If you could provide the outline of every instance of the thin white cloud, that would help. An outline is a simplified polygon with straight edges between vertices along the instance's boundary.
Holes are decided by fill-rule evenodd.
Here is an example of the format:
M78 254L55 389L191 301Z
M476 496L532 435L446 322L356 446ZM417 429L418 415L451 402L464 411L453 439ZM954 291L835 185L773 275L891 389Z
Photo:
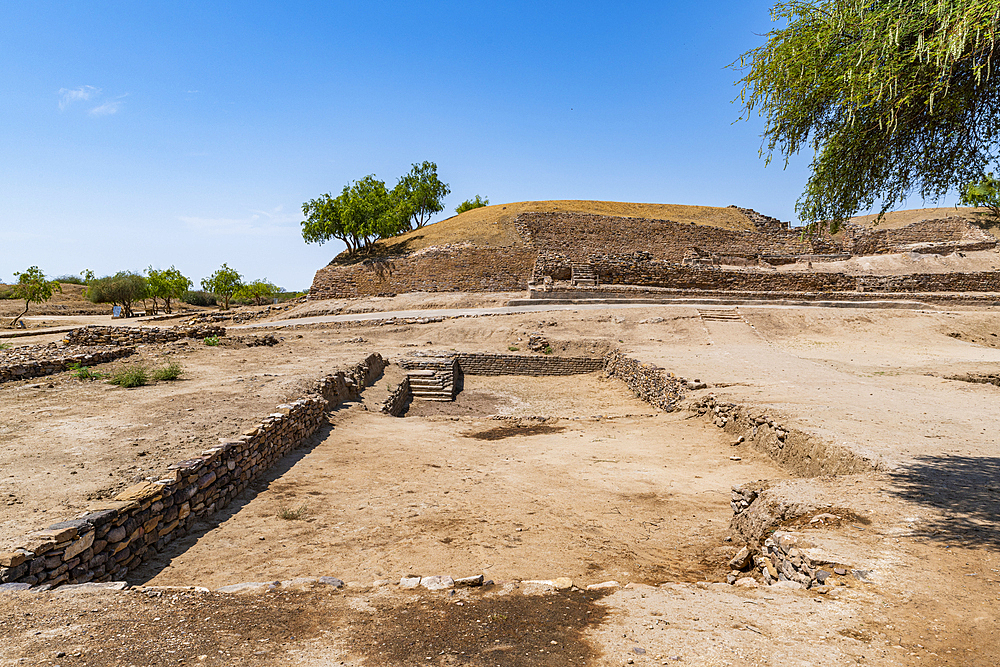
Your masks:
M92 116L97 117L109 115L112 115L118 112L122 104L122 100L112 100L114 101L109 101L91 109L88 113Z
M59 90L59 107L61 111L73 103L79 101L87 101L96 96L100 95L102 89L87 85L72 89L63 88Z
M191 216L180 216L179 219L194 231L209 234L221 236L278 236L285 235L300 221L298 216L282 213L282 207L279 206L269 211L252 211L250 216L239 218L214 218Z

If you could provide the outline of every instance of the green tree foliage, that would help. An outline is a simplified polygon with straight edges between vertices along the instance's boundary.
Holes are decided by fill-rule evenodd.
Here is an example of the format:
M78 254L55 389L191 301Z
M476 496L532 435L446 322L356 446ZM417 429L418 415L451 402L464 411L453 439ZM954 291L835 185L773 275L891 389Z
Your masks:
M9 323L8 327L13 328L28 311L31 303L41 304L51 299L54 291L63 291L57 280L47 280L45 274L36 266L32 266L22 272L15 272L14 276L17 280L11 295L14 299L22 299L26 302L24 310Z
M775 152L787 158L807 147L814 150L810 179L796 206L799 217L808 223L830 223L834 228L849 216L880 204L882 214L916 190L924 199L938 199L983 175L986 166L996 160L1000 133L1000 88L996 72L1000 45L1000 0L826 0L778 2L772 10L772 19L787 24L767 34L767 43L742 55L735 65L743 71L741 101L747 118L756 110L765 118L762 151L769 161Z
M384 182L379 180L372 174L344 187L340 195L334 199L329 193L303 204L302 210L307 219L301 223L303 238L308 242L324 243L332 238L342 240L351 252L369 248L378 239L392 237L409 229L409 221L404 210L387 189Z
M995 223L1000 223L1000 180L991 172L978 181L967 184L962 193L960 204L978 207L984 207L990 210Z
M271 283L265 279L252 281L241 286L234 294L234 299L247 303L252 302L256 305L262 305L269 300L282 289Z
M474 199L470 199L463 202L455 209L456 214L460 214L464 212L489 205L489 200L485 197L482 198L477 194Z
M202 289L211 292L223 300L223 309L228 309L230 301L235 293L242 285L242 277L238 272L230 268L224 263L219 269L210 276L201 281Z
M400 214L408 223L408 228L413 227L420 228L429 222L431 216L445 209L442 201L450 192L449 186L438 179L436 163L425 161L419 164L414 163L410 172L400 178L392 193L393 198L400 208Z
M124 317L134 317L133 305L149 297L149 287L145 277L137 273L123 271L110 276L94 279L90 273L86 295L87 299L94 303L108 303L121 306Z
M190 288L192 284L191 280L184 276L173 266L165 270L157 270L150 266L146 271L149 294L153 301L154 313L157 308L157 298L164 299L164 310L168 313L172 313L171 300L180 299Z

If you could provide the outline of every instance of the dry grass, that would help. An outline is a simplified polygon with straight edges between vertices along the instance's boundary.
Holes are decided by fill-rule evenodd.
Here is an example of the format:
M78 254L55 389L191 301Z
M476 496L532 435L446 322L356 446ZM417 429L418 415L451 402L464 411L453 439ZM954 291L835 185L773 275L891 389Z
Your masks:
M716 207L575 200L554 200L510 203L478 208L411 232L379 242L379 246L392 248L396 251L409 251L452 243L469 242L485 246L515 246L525 244L512 225L514 217L523 212L573 212L613 216L671 220L676 222L715 226L728 229L751 229L752 225L746 217L734 209Z

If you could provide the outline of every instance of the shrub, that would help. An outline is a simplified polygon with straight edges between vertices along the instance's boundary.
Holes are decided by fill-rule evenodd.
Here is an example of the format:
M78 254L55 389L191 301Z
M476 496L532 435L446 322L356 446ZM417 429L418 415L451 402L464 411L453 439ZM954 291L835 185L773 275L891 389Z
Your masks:
M554 351L552 347L551 346L547 346L542 350L543 354L544 354L548 355L553 353Z
M203 339L204 344L208 346L218 346L220 341L218 336L211 336Z
M78 363L70 364L69 368L75 378L82 380L94 381L102 378L104 376L99 372L95 371L88 367L84 367Z
M65 284L86 285L86 281L79 275L64 275L54 278L57 282Z
M167 366L155 370L152 374L152 379L155 381L170 381L178 379L183 374L183 369L179 363L175 361L170 361Z
M196 291L189 291L184 292L181 297L181 300L189 305L200 306L204 307L217 305L217 301L214 294L202 290Z
M508 349L509 351L514 352L519 351L520 348L517 346L512 345L508 347Z
M470 199L463 202L455 209L457 215L464 212L489 205L489 201L487 197L481 197L477 194L474 199Z
M148 370L144 364L139 363L133 365L120 367L113 372L107 383L127 388L132 388L146 385L149 380L149 374Z
M288 520L300 520L305 519L308 514L308 506L304 504L296 508L292 508L284 507L280 508L278 515L281 519Z

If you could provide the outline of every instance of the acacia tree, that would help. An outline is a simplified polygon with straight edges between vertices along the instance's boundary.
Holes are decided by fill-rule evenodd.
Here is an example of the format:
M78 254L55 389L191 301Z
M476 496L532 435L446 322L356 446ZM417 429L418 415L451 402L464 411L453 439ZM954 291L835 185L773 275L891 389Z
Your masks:
M962 193L960 203L965 205L988 208L994 220L994 224L1000 223L1000 179L996 178L992 171L977 182L967 184ZM986 226L990 223L982 222L980 226Z
M93 303L108 303L122 307L123 316L127 318L134 316L133 306L136 302L144 300L150 296L148 284L145 278L139 273L123 271L111 276L99 278L89 277L86 298Z
M157 307L156 298L162 298L164 302L164 309L166 313L171 313L171 299L180 299L185 292L190 289L192 282L172 265L168 270L158 270L148 267L146 271L149 295L153 300L154 311Z
M341 240L347 245L349 253L363 249L368 250L376 240L393 236L409 229L409 221L404 216L405 211L386 188L385 183L373 175L369 175L344 187L340 195L334 199L329 193L303 204L302 210L307 219L301 223L303 239L307 242L323 243L333 238Z
M761 152L769 162L775 152L787 159L806 147L814 150L810 179L795 207L800 218L809 224L828 223L835 229L846 218L879 202L883 214L915 191L926 199L937 199L981 178L987 166L997 160L1000 141L1000 85L996 71L1000 54L1000 0L824 0L817 2L779 2L772 10L772 20L788 22L767 34L767 43L742 55L734 65L743 71L741 99L745 118L757 111L766 119Z
M414 163L409 173L400 178L392 193L393 197L400 207L400 213L407 221L409 227L422 228L429 220L432 215L444 209L443 200L450 192L449 186L438 179L436 163L425 161L419 164Z
M242 277L238 272L230 268L224 263L221 267L210 276L201 281L202 289L210 292L223 299L223 304L222 309L226 310L233 295L242 285Z
M14 275L17 281L12 291L14 298L25 300L25 309L9 323L8 328L13 328L28 311L31 303L41 304L50 299L55 291L62 291L61 285L56 281L49 281L41 270L35 265L22 272L15 272Z
M243 301L253 301L255 305L263 305L264 301L271 298L282 290L278 287L271 283L266 278L252 281L241 286L234 294L234 298Z

